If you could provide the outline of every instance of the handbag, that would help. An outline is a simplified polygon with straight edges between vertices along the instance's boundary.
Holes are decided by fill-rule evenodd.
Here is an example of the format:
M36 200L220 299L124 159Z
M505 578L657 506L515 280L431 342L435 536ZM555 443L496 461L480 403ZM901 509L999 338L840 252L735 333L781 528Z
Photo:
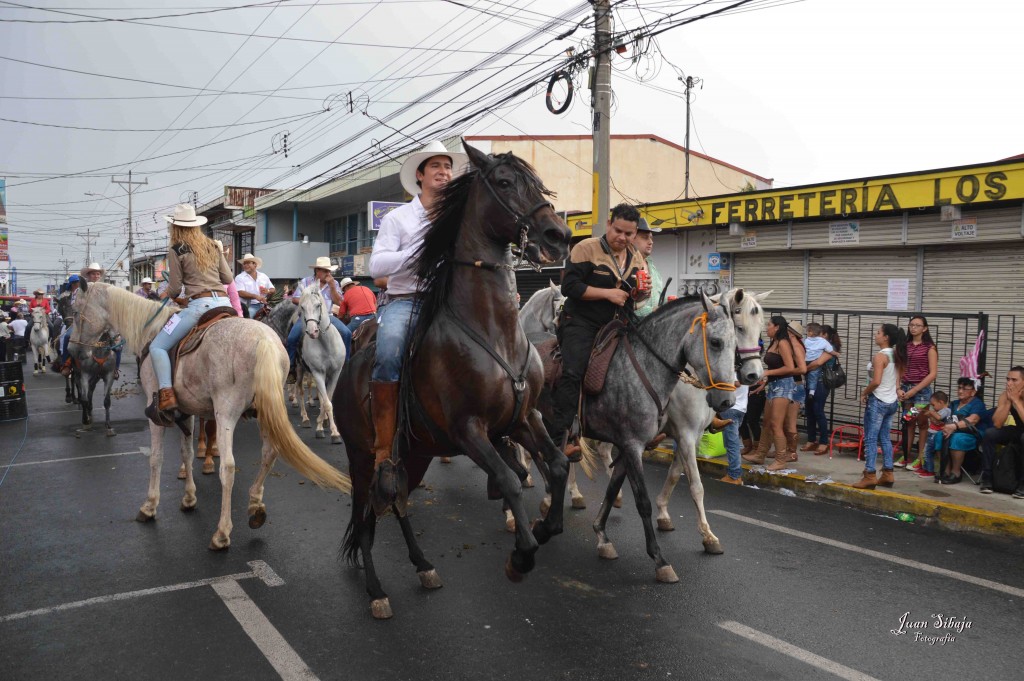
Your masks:
M822 371L822 382L830 389L834 390L846 384L847 380L846 372L841 365L838 358L833 358L824 364Z

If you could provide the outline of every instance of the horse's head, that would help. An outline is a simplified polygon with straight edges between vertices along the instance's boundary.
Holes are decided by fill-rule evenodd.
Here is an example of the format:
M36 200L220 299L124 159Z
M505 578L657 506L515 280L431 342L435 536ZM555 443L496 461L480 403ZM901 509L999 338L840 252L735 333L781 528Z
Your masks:
M699 379L707 388L707 404L718 413L731 407L735 401L733 382L735 373L736 334L733 322L729 314L723 306L716 306L712 300L702 292L701 297L704 313L696 317L687 331L688 337L684 345L688 363L696 372Z
M554 196L544 185L530 165L510 152L494 156L486 154L463 142L471 163L478 170L480 180L486 189L482 197L492 200L487 214L491 238L504 244L515 244L523 250L523 257L534 264L549 264L563 261L568 256L571 233L555 212L547 197Z
M31 314L34 326L38 325L42 328L48 328L46 313L42 307L34 307Z
M322 323L330 322L325 315L326 308L323 296L318 286L310 285L302 290L299 300L299 312L305 333L312 339L319 338Z
M745 385L753 385L763 376L764 368L760 353L759 341L762 329L764 328L763 309L760 302L768 296L772 291L757 294L745 291L740 287L715 296L711 298L725 308L735 327L739 367L737 371L740 382Z
M97 344L103 332L111 326L107 301L110 285L102 282L89 283L82 278L81 288L71 307L72 316L75 320L70 341L82 344Z
M562 293L560 287L549 281L550 301L550 328L548 329L551 333L555 332L557 325L565 299L565 297Z

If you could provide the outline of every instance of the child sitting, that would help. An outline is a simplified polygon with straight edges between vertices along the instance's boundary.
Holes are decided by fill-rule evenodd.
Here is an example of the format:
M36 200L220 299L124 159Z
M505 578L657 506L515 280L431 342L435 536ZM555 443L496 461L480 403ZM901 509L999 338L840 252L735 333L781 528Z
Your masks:
M942 447L942 426L950 422L951 414L948 395L941 391L936 391L932 394L927 412L929 423L929 433L925 450L924 464L919 468L910 467L909 470L916 472L920 477L934 477L934 455L936 448Z
M839 354L828 340L821 336L823 328L820 323L810 322L805 326L806 334L803 340L805 351L805 359L808 366L825 352L838 358ZM813 396L817 385L820 380L822 368L819 367L808 372L806 378L806 388L809 396Z

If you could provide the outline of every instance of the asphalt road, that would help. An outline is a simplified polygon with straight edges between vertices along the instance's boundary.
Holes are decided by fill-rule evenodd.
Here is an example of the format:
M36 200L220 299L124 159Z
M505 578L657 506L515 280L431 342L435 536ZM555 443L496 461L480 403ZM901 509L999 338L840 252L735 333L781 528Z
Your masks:
M133 520L147 492L149 435L137 393L114 400L115 438L97 431L77 434L78 411L64 403L60 376L28 377L30 420L0 425L0 554L0 679L87 678L136 679L592 679L1019 678L1024 655L1019 644L1024 586L1024 548L1021 543L916 526L842 507L704 479L709 520L726 554L704 555L685 484L671 502L677 530L658 537L681 580L677 585L657 584L630 494L608 525L620 559L600 561L590 527L604 481L582 484L590 509L567 512L567 531L537 552L537 568L519 585L506 580L502 566L512 546L498 503L486 501L484 475L464 459L433 465L414 500L412 522L446 586L436 591L423 590L409 562L397 523L387 517L378 527L375 559L396 616L387 622L371 619L362 574L338 558L350 510L347 496L318 490L280 462L266 485L267 524L255 531L245 524L246 493L258 466L259 447L254 423L238 426L232 548L215 554L206 548L216 524L221 495L217 476L197 476L199 507L189 515L178 510L183 485L177 479L176 435L168 435L157 522L143 525ZM315 440L308 429L298 432L321 455L344 469L343 448ZM666 469L654 465L646 471L649 486L660 488ZM534 511L542 492L529 490Z

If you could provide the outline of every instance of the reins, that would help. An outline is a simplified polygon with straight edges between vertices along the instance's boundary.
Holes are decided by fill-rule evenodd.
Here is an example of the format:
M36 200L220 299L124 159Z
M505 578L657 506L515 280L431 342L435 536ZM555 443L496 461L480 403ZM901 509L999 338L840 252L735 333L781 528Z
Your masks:
M691 324L690 335L694 333L695 326L699 322L701 323L703 340L703 353L710 382L708 386L697 385L705 390L716 389L726 391L735 391L735 387L730 383L722 383L716 382L713 376L709 359L706 327L708 322L707 316L707 312L703 312L699 317L695 317Z

